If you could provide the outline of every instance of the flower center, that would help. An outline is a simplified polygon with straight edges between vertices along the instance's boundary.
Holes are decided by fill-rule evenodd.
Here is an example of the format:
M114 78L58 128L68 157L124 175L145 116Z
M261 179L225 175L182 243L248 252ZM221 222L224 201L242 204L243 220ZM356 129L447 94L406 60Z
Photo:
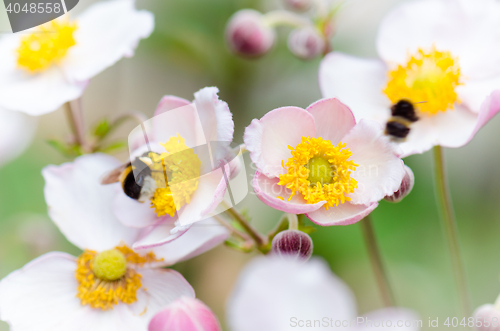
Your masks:
M386 87L383 91L391 101L394 104L403 99L407 99L414 103L421 102L418 107L420 112L433 115L453 108L455 102L459 101L455 89L457 86L462 84L458 59L452 56L450 52L441 52L433 48L430 52L426 53L422 49L418 49L418 53L412 56L405 66L399 66L394 70L389 72L389 80Z
M166 152L156 156L153 161L157 171L153 171L153 177L157 183L157 188L151 200L151 205L159 217L167 214L173 217L177 211L186 204L190 202L192 196L197 189L201 170L201 162L194 150L187 147L183 138L178 135L175 137L171 137L163 146Z
M18 66L32 73L42 71L59 62L64 58L70 48L76 44L73 34L77 28L76 23L65 20L54 20L41 26L40 30L28 35L24 36L21 40L20 46L17 50L18 60Z
M75 272L75 277L78 283L77 296L80 300L82 305L88 305L92 308L104 310L111 309L120 302L127 304L134 303L137 299L136 295L141 286L141 282L142 276L135 270L139 267L142 267L144 264L161 261L156 258L152 252L144 256L139 255L126 246L120 246L113 249L98 253L91 250L86 250L77 258L77 268Z
M290 146L292 157L288 159L287 163L282 165L287 173L279 176L280 180L278 184L286 187L292 191L288 201L298 192L301 194L308 204L312 204L322 201L327 201L324 205L325 209L351 200L346 194L353 193L357 186L357 181L350 177L351 171L355 170L358 165L351 160L348 160L352 154L343 142L339 142L338 146L333 145L329 140L324 140L320 137L318 138L302 137L302 141L294 148Z

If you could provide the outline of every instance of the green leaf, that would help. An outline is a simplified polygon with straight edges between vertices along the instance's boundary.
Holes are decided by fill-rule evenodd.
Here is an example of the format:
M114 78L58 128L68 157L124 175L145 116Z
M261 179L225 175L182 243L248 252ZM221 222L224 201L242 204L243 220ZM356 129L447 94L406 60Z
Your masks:
M110 123L107 119L103 119L96 125L93 131L93 135L100 139L103 139L110 131L112 127Z
M111 142L111 143L100 148L99 149L98 151L110 154L118 152L126 148L127 146L127 142L125 141L114 141L116 142Z

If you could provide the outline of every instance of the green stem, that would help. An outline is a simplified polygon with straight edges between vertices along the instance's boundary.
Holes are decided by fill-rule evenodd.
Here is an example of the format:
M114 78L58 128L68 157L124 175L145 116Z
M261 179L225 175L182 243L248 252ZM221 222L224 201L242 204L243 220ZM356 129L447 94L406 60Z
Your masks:
M256 229L254 229L240 213L232 207L231 207L225 211L244 229L244 230L252 239L256 244L257 247L261 252L266 253L267 239L260 234Z
M446 175L443 150L441 146L434 146L434 152L435 182L437 194L438 206L440 209L442 222L451 256L455 280L457 285L461 308L464 317L470 316L471 310L470 299L467 285L467 281L464 263L460 251L460 246L456 221Z
M386 307L390 307L395 305L394 297L393 296L381 257L380 251L376 239L375 234L372 223L371 217L367 216L361 221L361 225L369 256L372 266L375 278L381 294L383 302Z

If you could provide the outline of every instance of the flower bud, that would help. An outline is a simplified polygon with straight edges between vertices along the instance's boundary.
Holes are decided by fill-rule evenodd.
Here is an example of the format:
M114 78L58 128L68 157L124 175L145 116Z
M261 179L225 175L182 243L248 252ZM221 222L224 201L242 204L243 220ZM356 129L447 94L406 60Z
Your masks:
M500 311L496 309L494 305L486 304L476 309L473 315L475 321L474 326L474 330L479 331L500 331Z
M244 56L251 57L255 57L263 55L269 51L273 45L275 40L275 33L273 29L265 25L262 14L254 10L246 9L235 13L231 18L226 28L226 39L230 49L235 53Z
M397 203L395 202L399 202L406 196L410 193L414 185L414 175L412 171L409 167L405 165L405 175L399 189L391 196L386 196L384 199L387 201Z
M300 258L305 260L309 259L312 254L313 250L313 242L311 238L305 233L301 231L295 230L286 230L279 233L273 238L272 243L272 254L285 255Z
M188 297L181 297L156 314L151 320L148 327L148 331L221 331L220 325L216 317L213 313L204 303L197 299Z
M323 53L325 49L325 41L322 35L318 31L318 30L312 27L305 27L293 30L290 34L288 40L288 47L291 52L296 56L300 58L305 60L309 60L314 58Z
M298 12L302 12L306 11L311 8L312 4L312 0L284 0L286 6L290 9Z

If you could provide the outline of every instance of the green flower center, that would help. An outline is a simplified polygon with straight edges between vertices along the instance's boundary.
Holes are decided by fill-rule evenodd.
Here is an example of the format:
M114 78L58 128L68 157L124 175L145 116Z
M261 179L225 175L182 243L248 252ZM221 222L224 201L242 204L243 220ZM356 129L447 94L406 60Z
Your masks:
M320 156L315 156L308 161L306 167L309 171L308 180L312 185L316 185L319 181L320 185L329 184L333 182L333 172L331 164L324 158Z
M125 275L127 267L127 262L124 254L116 249L111 249L97 254L92 262L92 271L94 272L95 276L102 280L110 281L114 281L120 279Z

